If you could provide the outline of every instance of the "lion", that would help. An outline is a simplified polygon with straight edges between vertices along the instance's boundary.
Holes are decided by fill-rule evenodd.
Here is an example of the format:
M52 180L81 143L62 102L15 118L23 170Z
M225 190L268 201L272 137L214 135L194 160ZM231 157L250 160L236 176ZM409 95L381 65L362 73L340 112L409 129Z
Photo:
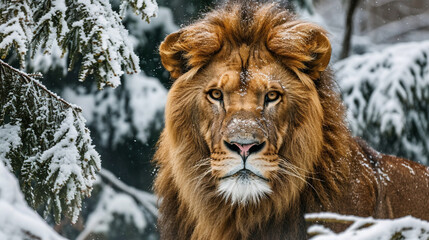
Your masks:
M208 13L201 19L167 36L159 47L162 64L175 80L169 92L165 112L165 127L158 142L154 160L158 170L153 189L160 199L158 223L161 239L307 239L304 214L324 211L350 215L395 218L407 215L429 220L429 168L411 161L378 153L361 140L351 136L345 121L345 110L328 66L331 54L331 45L326 31L318 25L296 19L292 13L276 4L228 3Z

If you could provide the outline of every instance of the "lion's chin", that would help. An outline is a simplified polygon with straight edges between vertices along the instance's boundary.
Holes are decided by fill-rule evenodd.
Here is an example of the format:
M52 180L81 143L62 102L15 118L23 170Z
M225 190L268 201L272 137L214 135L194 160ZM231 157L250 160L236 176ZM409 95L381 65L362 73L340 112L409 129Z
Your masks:
M233 176L227 178L221 179L218 188L218 192L223 195L225 199L231 202L231 204L247 204L251 202L254 203L259 203L260 200L270 194L272 191L268 183L264 180L252 174L242 173L244 174L237 174Z

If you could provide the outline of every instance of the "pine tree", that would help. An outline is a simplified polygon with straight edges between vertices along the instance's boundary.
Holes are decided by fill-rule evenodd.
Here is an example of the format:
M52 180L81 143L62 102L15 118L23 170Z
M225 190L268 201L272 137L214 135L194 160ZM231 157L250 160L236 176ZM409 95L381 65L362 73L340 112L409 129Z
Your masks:
M46 215L52 212L57 223L63 214L76 223L81 207L82 199L90 195L96 172L100 170L100 158L93 145L79 107L70 104L49 90L32 76L18 70L0 60L0 159L18 178L25 197L29 204L35 208L43 207ZM140 71L138 58L128 40L128 33L121 22L121 18L111 7L110 3L105 0L86 1L82 0L0 0L0 56L12 63L17 55L21 69L25 68L25 61L41 49L48 55L56 43L69 61L69 70L80 66L78 80L83 81L91 75L96 78L99 90L106 86L117 87L120 83L120 77L125 73L136 73ZM152 0L123 0L121 6L122 13L130 7L146 21L157 13L157 4Z
M401 156L429 165L429 104L429 45L429 41L410 43L403 43L390 46L380 51L350 57L335 64L337 78L343 94L344 101L348 108L348 117L353 133L362 137L378 150L387 153Z

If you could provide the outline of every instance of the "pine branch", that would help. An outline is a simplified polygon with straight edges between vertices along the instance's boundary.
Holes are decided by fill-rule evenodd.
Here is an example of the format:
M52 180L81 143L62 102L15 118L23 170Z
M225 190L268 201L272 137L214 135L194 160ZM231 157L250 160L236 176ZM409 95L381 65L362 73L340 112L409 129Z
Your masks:
M10 71L14 72L22 77L22 79L21 80L26 82L27 83L33 82L35 85L47 94L66 105L68 108L72 108L76 111L78 112L82 112L82 110L79 106L73 105L69 103L54 93L47 89L44 85L37 81L34 81L34 76L40 77L40 75L36 74L28 74L24 72L18 70L14 68L8 64L0 60L0 65L2 65L2 67L6 68Z
M33 58L37 50L41 47L44 51L45 54L50 54L55 39L58 42L62 42L69 31L67 22L66 17L66 11L67 7L65 4L64 0L39 0L34 2L32 6L35 11L34 16L35 25L34 30L34 37L31 42L32 42L32 51L31 55Z
M27 201L35 208L44 206L46 214L53 213L57 222L59 222L62 214L70 218L72 222L76 221L81 208L81 203L83 198L90 195L96 172L100 170L100 159L91 142L89 131L85 126L85 121L81 115L81 110L77 107L68 103L47 89L40 83L26 74L11 67L0 60L0 131L4 137L3 141L8 144L6 151L0 154L1 159L15 174L19 180Z
M73 1L66 1L68 7L67 12L67 20L70 24L70 30L63 41L60 43L63 49L68 49L71 62L69 68L70 69L82 58L82 66L79 75L79 80L84 81L88 75L93 74L97 80L100 89L107 85L113 87L117 87L120 83L120 77L124 74L123 70L130 74L140 72L139 60L133 51L131 43L128 42L128 34L122 24L118 14L112 10L110 4L106 1L94 1L90 2L81 0Z
M120 77L125 73L136 73L140 72L139 59L133 50L132 45L128 39L128 33L122 24L119 15L112 8L109 2L105 0L95 0L91 1L81 0L37 0L33 1L23 0L0 0L0 6L2 10L0 18L0 54L3 59L7 57L12 48L19 51L21 69L25 66L25 56L31 43L31 58L41 47L45 54L50 54L54 44L58 44L62 48L63 56L67 53L70 61L69 70L76 66L79 61L80 64L79 81L83 81L90 75L94 76L100 89L107 85L116 88L120 83ZM152 0L123 0L120 8L124 11L130 6L137 14L141 14L142 18L148 21L150 17L156 16L157 4Z
M1 8L0 19L0 54L2 59L5 59L12 48L16 49L19 56L21 68L25 67L25 58L28 48L28 44L31 40L33 35L31 29L33 25L33 19L32 10L30 7L30 2L27 0L1 0L0 3Z

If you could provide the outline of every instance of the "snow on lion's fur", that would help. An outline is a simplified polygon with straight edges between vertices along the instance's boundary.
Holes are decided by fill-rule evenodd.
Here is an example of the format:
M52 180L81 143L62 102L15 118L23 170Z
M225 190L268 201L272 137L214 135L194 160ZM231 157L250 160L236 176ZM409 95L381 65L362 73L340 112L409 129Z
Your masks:
M410 161L377 153L362 141L351 137L344 121L344 110L327 66L330 59L331 47L326 33L320 26L295 19L294 15L275 4L229 3L207 14L202 19L167 36L160 48L161 62L175 80L169 93L165 112L166 124L160 139L154 161L159 169L154 188L160 199L159 224L161 239L306 239L304 213L326 211L349 215L368 216L379 218L393 218L409 215L429 220L429 172L427 168Z

